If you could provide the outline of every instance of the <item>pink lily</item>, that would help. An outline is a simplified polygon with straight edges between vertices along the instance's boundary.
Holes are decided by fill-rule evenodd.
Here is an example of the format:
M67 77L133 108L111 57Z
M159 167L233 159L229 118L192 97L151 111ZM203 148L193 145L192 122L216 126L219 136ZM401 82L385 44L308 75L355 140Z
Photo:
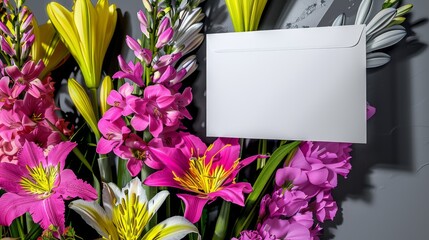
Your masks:
M129 79L138 85L138 86L143 87L144 83L142 79L143 71L143 67L139 61L135 64L131 61L127 64L121 55L119 55L118 58L119 65L121 69L122 70L117 72L111 77L116 78L125 78Z
M141 46L136 40L131 37L127 35L126 38L126 42L129 47L129 48L133 50L135 55L139 60L143 62L144 61L148 66L152 61L152 53L149 49L143 48Z
M256 158L265 156L253 156L240 161L239 157L240 151L240 147L237 139L217 139L213 144L208 147L196 136L182 134L184 143L180 150L176 148L165 148L153 154L163 161L165 168L150 175L143 183L149 186L159 186L172 187L184 190L192 194L178 194L177 196L183 200L186 206L185 213L185 218L194 223L200 219L204 206L209 202L211 202L220 197L227 201L244 206L244 193L250 193L252 189L251 183L243 182L236 183L235 179L240 169L253 162Z
M9 163L0 163L0 187L7 192L0 197L0 204L3 208L0 212L0 225L10 225L14 219L28 212L32 215L33 220L40 225L43 229L47 229L52 225L58 228L61 234L64 230L64 215L65 211L64 200L69 200L78 197L87 200L93 200L97 198L96 190L88 184L77 178L75 174L69 169L64 169L66 158L69 153L77 144L70 142L64 142L57 145L47 152L33 143L26 142L18 156L18 160L17 165Z

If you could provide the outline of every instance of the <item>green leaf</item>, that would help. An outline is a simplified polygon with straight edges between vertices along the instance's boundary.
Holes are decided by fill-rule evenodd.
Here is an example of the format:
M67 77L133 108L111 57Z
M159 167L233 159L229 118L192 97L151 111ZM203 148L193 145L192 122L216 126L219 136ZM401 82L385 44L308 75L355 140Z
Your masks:
M247 229L252 221L255 214L256 208L265 193L273 178L275 172L278 167L283 161L287 155L294 151L300 143L298 140L294 142L280 146L272 155L265 166L260 173L256 181L253 186L253 192L247 197L245 204L245 208L241 212L236 222L232 233L237 237L243 229Z
M43 230L38 224L34 224L32 228L31 228L29 233L25 236L24 240L31 240L36 239L42 234Z

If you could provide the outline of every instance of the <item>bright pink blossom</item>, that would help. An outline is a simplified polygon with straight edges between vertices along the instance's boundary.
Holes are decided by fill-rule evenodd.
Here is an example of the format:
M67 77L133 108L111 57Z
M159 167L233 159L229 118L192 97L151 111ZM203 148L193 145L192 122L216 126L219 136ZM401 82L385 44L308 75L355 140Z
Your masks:
M115 121L122 116L127 116L133 113L133 109L129 106L136 104L133 102L137 101L138 97L132 95L134 88L131 84L125 83L120 87L118 91L114 90L111 91L107 99L107 103L112 107L104 114L103 118L111 121Z
M118 58L119 65L121 69L122 70L117 72L111 77L116 78L126 78L132 81L138 85L138 86L143 87L145 84L142 79L143 73L143 67L141 63L139 62L135 63L135 64L131 61L127 64L120 54Z
M271 195L265 195L262 200L260 206L259 217L262 218L266 216L271 218L276 217L280 218L281 217L285 218L294 216L297 213L303 209L307 208L308 204L308 196L304 193L300 191L287 191L280 189L276 191Z
M163 86L158 84L146 87L144 91L144 97L141 101L136 101L135 104L131 103L131 106L136 114L131 120L131 124L135 130L142 131L149 127L149 131L154 137L158 137L166 126L170 127L179 125L181 116L180 112L172 107L176 98L172 95L170 90Z
M113 150L115 154L119 156L121 152L120 147L131 132L131 131L126 125L123 119L119 118L114 121L110 121L102 118L98 123L98 127L103 136L99 141L96 149L97 153L103 154L107 154Z
M154 153L157 157L163 161L165 168L150 175L144 182L147 186L161 186L179 188L192 194L178 194L177 196L183 200L186 206L185 213L185 217L193 223L197 222L200 218L204 207L207 203L211 202L220 197L227 201L244 206L244 193L248 193L252 191L252 187L250 183L244 182L235 183L235 179L240 169L253 162L256 158L264 156L253 156L240 161L239 157L240 151L240 146L237 139L217 139L213 144L208 147L197 137L190 135L184 135L184 145L182 149L172 148L165 148L158 152Z
M326 220L333 220L335 216L338 209L336 202L334 201L330 191L322 191L324 192L319 192L316 196L316 201L312 203L317 220L323 223Z
M133 50L135 55L139 60L143 62L143 61L148 65L150 65L152 61L152 53L149 49L143 48L141 46L136 40L129 36L126 36L126 42L129 47L129 48Z
M45 66L44 65L43 61L40 60L37 64L35 62L31 61L27 61L24 65L21 70L16 66L15 65L6 67L5 70L8 75L16 82L22 83L23 84L27 84L37 78L43 70Z
M44 150L33 143L26 142L18 156L18 161L17 165L6 163L0 163L0 187L7 192L0 197L0 206L2 206L2 211L0 211L0 225L10 225L14 219L22 215L27 212L31 214L34 221L39 224L43 229L47 229L52 225L59 228L61 234L64 230L64 215L65 211L64 200L68 200L79 197L85 200L93 200L97 198L96 190L86 183L81 180L77 179L76 175L69 169L64 169L66 157L69 153L76 145L75 143L67 142L60 143L48 151Z

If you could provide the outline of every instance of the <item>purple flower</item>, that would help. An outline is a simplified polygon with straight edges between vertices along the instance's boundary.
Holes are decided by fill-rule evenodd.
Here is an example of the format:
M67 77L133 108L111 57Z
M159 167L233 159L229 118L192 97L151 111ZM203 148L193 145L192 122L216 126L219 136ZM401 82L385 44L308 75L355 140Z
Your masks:
M270 218L291 217L303 209L307 208L308 204L308 196L304 193L300 191L286 191L282 189L278 189L271 195L265 195L261 202L259 214L260 217L263 218L266 216Z
M139 10L137 14L137 17L140 23L140 28L143 34L148 38L149 38L148 25L147 17L146 16L142 10Z
M232 238L232 240L263 240L262 236L260 235L258 231L254 230L245 230L240 233L240 237L238 238Z
M18 82L26 85L38 77L45 67L43 61L39 60L40 61L36 64L35 62L31 61L27 61L24 65L21 70L16 66L15 65L6 67L5 70L8 75L16 82Z
M324 192L319 192L316 196L316 201L312 203L317 220L323 223L326 220L333 220L335 216L338 209L336 202L334 201L330 191L322 191Z
M131 61L127 64L120 54L118 57L119 65L121 69L122 70L117 72L111 77L116 78L126 78L132 81L138 85L138 86L142 87L146 84L143 81L142 77L143 73L143 67L142 65L139 61L135 64Z
M7 192L0 197L0 206L2 206L2 211L0 211L0 225L10 225L14 219L22 215L27 212L31 214L34 221L39 224L44 229L48 229L52 224L58 228L61 234L64 230L64 215L65 211L64 200L69 200L78 197L87 200L95 200L97 196L96 190L86 183L81 180L77 179L76 175L69 169L64 169L66 157L69 153L76 145L75 143L67 142L60 143L47 152L40 148L35 143L26 142L18 156L18 161L17 165L8 163L0 163L0 187Z
M302 213L299 213L290 218L286 219L282 218L268 218L260 224L258 226L259 233L266 239L277 239L300 240L309 240L311 237L311 229L313 225L313 216L311 212L306 212Z

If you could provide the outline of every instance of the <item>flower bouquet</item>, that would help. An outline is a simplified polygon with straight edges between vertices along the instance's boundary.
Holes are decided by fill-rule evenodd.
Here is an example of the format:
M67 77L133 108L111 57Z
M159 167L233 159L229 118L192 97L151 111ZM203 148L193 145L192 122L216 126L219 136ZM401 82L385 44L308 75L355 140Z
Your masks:
M204 42L202 0L143 0L141 9L135 12L140 30L139 39L126 35L124 43L133 54L132 60L127 61L125 55L117 56L118 67L110 77L102 64L111 41L115 37L119 13L115 5L106 0L99 0L95 5L89 0L75 0L71 11L53 0L45 7L50 20L40 26L24 0L2 0L1 5L0 38L1 43L0 92L0 237L30 239L179 239L186 237L190 239L319 239L324 222L335 217L337 206L330 192L337 186L337 175L346 177L351 168L350 161L351 143L334 143L260 140L257 153L247 146L244 139L218 138L208 145L188 130L186 122L193 119L189 108L193 99L192 89L185 80L193 75L198 66L195 50ZM387 63L390 57L378 50L395 44L405 36L405 30L400 24L405 21L404 15L411 10L411 4L396 8L397 1L385 1L380 12L367 24L367 67L376 67ZM236 31L252 31L257 29L267 1L259 0L227 1L227 5ZM58 101L59 93L55 77L66 69L67 64L76 65L81 73L67 79L66 102ZM363 0L355 24L366 23L373 1ZM68 101L77 114L64 114ZM334 25L344 24L344 14L335 19ZM376 110L368 105L368 119Z

